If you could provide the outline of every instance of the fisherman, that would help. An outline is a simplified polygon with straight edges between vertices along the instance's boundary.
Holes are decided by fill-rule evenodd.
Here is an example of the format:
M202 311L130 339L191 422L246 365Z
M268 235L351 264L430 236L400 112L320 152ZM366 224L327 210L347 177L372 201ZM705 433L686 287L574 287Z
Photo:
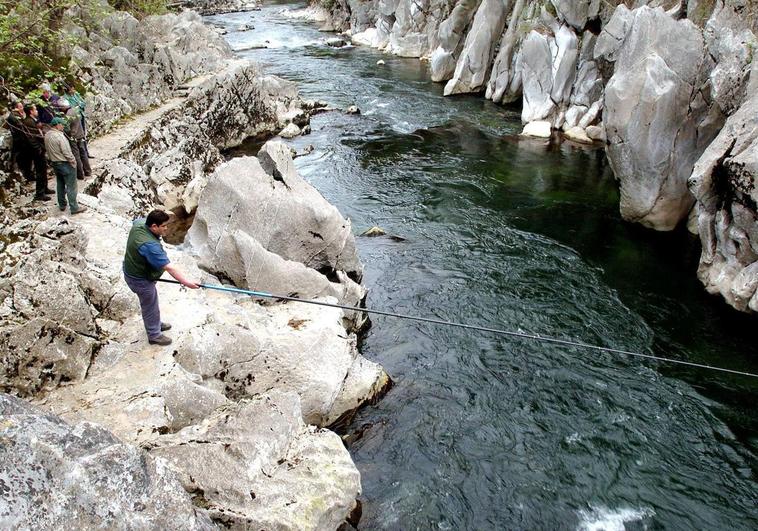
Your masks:
M161 210L153 210L145 218L134 221L128 237L123 264L124 277L129 289L138 296L141 308L142 317L149 343L165 346L171 344L172 340L161 332L171 329L171 325L161 321L156 283L165 270L185 287L192 289L200 288L198 284L187 279L182 271L170 262L160 242L168 230L169 214Z

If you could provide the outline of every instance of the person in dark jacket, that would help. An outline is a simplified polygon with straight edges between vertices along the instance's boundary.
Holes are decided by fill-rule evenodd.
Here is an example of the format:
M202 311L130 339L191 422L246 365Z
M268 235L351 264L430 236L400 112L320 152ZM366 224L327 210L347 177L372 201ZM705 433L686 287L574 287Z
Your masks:
M30 157L34 167L34 172L36 186L34 200L48 201L51 197L47 195L54 193L48 187L47 165L44 141L44 136L42 133L38 119L38 112L34 104L29 104L24 107L26 117L22 122L22 129L28 143L30 150Z
M22 101L16 101L12 106L6 121L6 126L10 131L12 139L12 156L15 161L18 168L25 180L29 182L34 181L34 175L32 172L32 162L31 153L32 149L24 133L23 122L26 117L24 110L24 106Z
M165 345L171 344L172 340L161 332L171 329L170 324L161 321L156 282L165 271L186 287L193 289L200 288L198 284L187 279L182 271L171 263L161 244L161 238L167 233L170 216L164 210L153 210L145 218L134 221L127 240L123 264L124 277L129 289L138 296L144 325L150 344Z

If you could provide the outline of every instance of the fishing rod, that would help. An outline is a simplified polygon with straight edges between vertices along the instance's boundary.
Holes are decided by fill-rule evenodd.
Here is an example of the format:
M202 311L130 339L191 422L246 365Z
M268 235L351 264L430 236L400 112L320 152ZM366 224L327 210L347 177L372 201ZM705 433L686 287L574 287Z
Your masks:
M758 378L758 374L681 360L674 359L636 352L545 336L449 321L438 319L404 314L325 302L269 293L260 291L248 290L228 286L207 284L197 284L200 288L263 298L289 301L341 309L345 310L386 316L446 326L450 326L537 341L595 350L608 353L625 355L635 357L717 371L744 376ZM182 285L175 280L160 278L159 282Z

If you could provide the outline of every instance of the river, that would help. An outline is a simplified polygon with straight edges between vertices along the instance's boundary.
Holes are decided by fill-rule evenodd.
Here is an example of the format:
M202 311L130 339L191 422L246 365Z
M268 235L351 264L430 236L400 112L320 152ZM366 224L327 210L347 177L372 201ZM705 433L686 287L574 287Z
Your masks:
M494 105L477 96L442 97L442 85L431 83L426 64L359 47L329 48L313 23L283 19L279 11L299 4L266 4L261 11L207 17L206 22L227 28L229 43L270 73L297 82L304 97L322 100L337 108L358 105L361 115L327 112L312 119L312 133L289 142L300 151L312 144L314 151L295 160L300 173L351 220L356 234L377 225L394 237L357 238L369 290L368 307L545 335L758 373L755 317L740 314L705 292L696 277L699 242L685 231L656 233L622 221L618 212L618 189L601 148L520 138L519 109ZM363 483L363 529L758 529L758 411L758 380L543 343L376 316L360 347L365 356L382 364L396 383L378 404L362 409L345 429ZM229 155L255 151L253 142ZM255 29L237 31L245 23Z

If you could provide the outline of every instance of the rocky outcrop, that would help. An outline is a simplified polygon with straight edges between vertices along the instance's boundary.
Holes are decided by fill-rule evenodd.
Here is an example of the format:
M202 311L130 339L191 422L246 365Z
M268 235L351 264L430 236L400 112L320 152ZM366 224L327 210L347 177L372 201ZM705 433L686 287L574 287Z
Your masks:
M306 426L301 419L298 395L278 392L268 394L222 407L201 423L154 441L150 446L150 454L166 459L177 473L183 486L221 527L236 529L338 529L352 511L361 492L360 477L340 439L335 433Z
M758 194L755 189L758 178L758 67L753 63L751 81L745 90L751 95L727 121L723 129L698 160L689 181L689 187L697 201L698 229L703 248L697 275L710 293L719 294L731 305L742 311L758 312L758 229Z
M362 276L362 267L357 258L354 239L349 222L314 189L297 174L288 148L281 142L268 142L256 158L237 158L220 167L210 180L201 200L188 240L198 253L203 267L232 281L237 285L255 289L262 286L273 292L284 294L296 293L304 297L334 296L343 304L355 306L363 299L365 292L358 284Z
M700 233L705 248L699 272L709 291L722 293L728 302L739 309L752 310L746 298L752 298L755 271L746 268L753 261L742 233L748 233L745 214L756 210L739 190L750 190L754 179L748 170L725 170L750 156L751 134L737 132L737 123L744 124L746 113L739 110L750 95L747 82L758 40L758 5L737 0L636 0L632 2L588 0L574 1L554 0L489 2L482 0L431 0L410 6L404 2L340 0L330 3L326 18L334 29L351 32L355 43L373 46L391 53L429 59L431 79L446 83L445 94L480 92L495 102L522 102L523 135L549 137L552 130L562 130L566 139L582 143L603 142L621 190L620 211L625 219L658 230L671 230L688 217L700 219ZM740 173L714 192L715 175ZM728 138L745 149L735 159ZM717 137L730 116L735 116L722 135Z
M445 86L444 93L446 95L477 91L481 89L484 84L489 71L495 48L496 38L502 33L506 17L512 6L512 1L492 0L483 0L476 12L472 25L466 37L465 44L457 63L453 77Z
M157 202L172 210L179 208L191 214L197 205L199 195L212 171L222 162L221 150L238 145L247 137L274 135L286 125L294 123L302 125L308 123L310 104L300 100L294 84L272 76L261 76L255 66L244 61L235 61L218 74L196 81L181 104L171 105L159 116L144 127L139 128L114 152L101 140L92 141L90 149L109 160L99 165L94 181L86 188L90 194L109 198L108 204L120 214L136 215Z
M204 25L198 14L192 11L148 17L140 21L125 12L113 11L101 19L71 51L73 69L90 89L86 97L89 135L96 135L108 130L123 116L141 112L162 102L173 95L189 79L221 69L232 56L231 48L211 27ZM82 28L72 27L69 32L76 35L86 34Z
M251 64L233 62L224 70L187 81L186 97L174 99L91 142L96 174L79 201L90 208L73 222L54 209L23 207L5 210L0 243L0 348L3 354L0 390L29 398L54 415L28 417L22 429L13 430L16 412L0 404L5 441L23 452L0 455L0 469L16 494L0 504L0 519L10 527L27 525L27 516L54 528L65 520L84 528L129 525L136 528L197 529L227 528L334 529L354 514L361 479L338 435L306 424L327 426L381 394L390 382L382 368L359 355L355 330L362 319L333 308L260 301L206 290L188 292L160 285L162 320L173 323L174 344L169 348L147 345L136 299L121 280L121 256L132 218L159 204L190 213L201 203L199 219L214 220L229 214L229 204L212 199L218 175L209 178L222 162L221 151L251 136L272 135L291 124L306 127L313 105L300 100L293 84L262 75ZM366 293L359 283L362 272L349 224L295 173L288 149L281 143L266 144L257 158L261 185L270 187L271 201L284 217L273 216L264 227L250 226L250 216L240 218L239 232L266 244L265 259L256 265L261 279L284 282L289 267L302 277L302 294L325 302L359 304ZM196 257L166 245L171 260L191 277L208 284L220 284L220 279L198 268ZM147 483L153 487L134 492L132 486ZM84 480L71 483L71 469ZM208 264L220 261L206 252Z
M686 184L696 160L724 123L719 107L714 105L709 95L708 74L714 66L705 48L702 34L694 24L687 20L674 20L661 9L642 8L632 11L621 5L598 41L595 55L615 62L614 72L605 89L605 124L608 141L607 155L621 187L620 210L624 218L658 230L671 230L687 215L694 202Z
M4 443L0 446L0 485L4 494L0 499L0 525L6 529L114 528L211 530L217 528L204 511L193 505L190 497L164 459L151 456L133 446L124 443L100 426L87 422L69 425L58 418L6 394L0 394L0 434Z

